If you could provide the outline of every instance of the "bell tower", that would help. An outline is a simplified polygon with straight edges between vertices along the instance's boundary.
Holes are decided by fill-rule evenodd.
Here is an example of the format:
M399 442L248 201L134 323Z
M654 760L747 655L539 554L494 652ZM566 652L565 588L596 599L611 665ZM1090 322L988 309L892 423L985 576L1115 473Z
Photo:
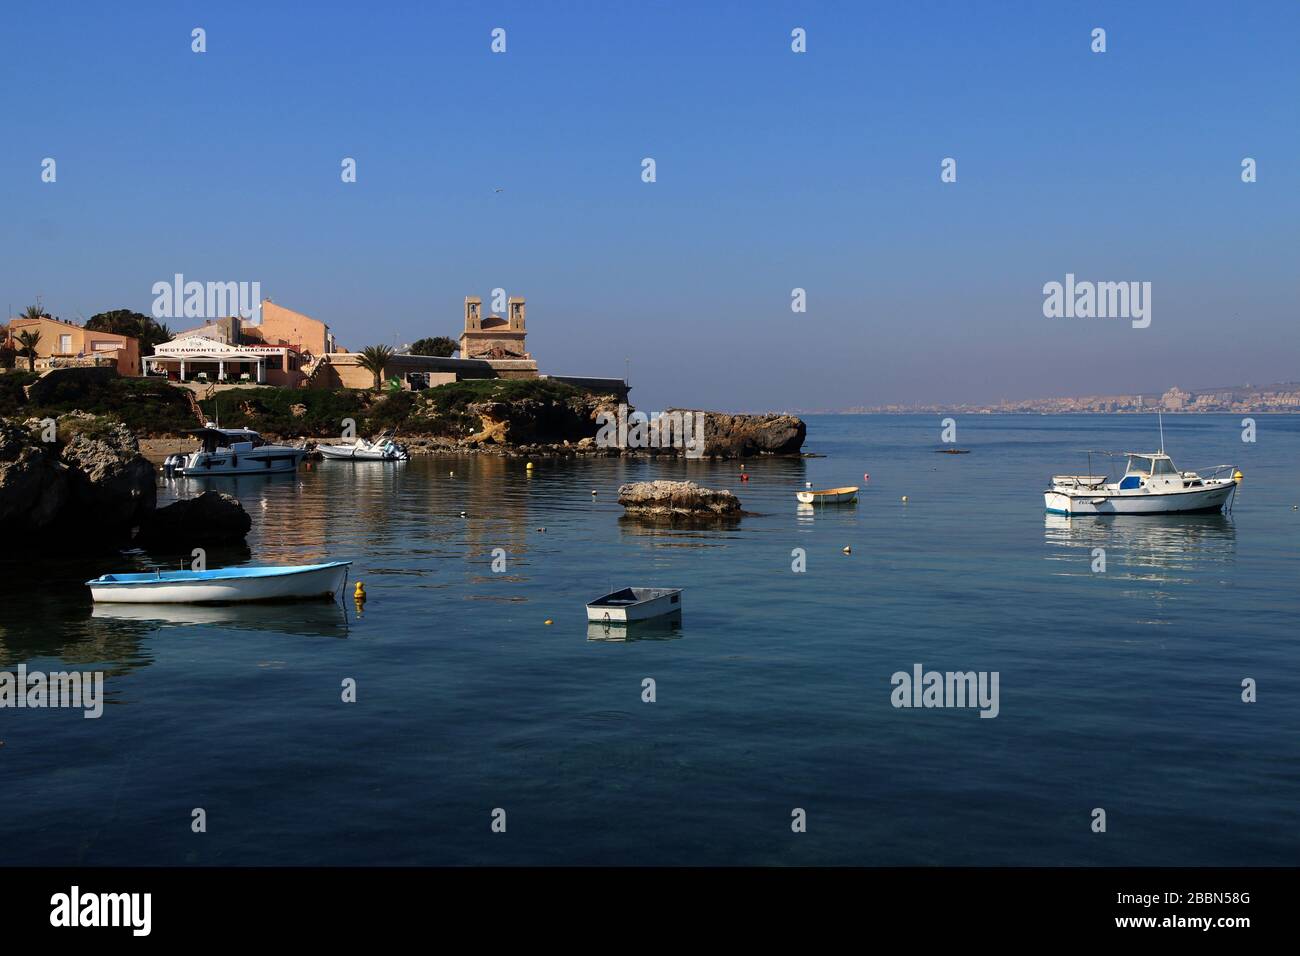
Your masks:
M508 327L510 331L525 332L525 299L521 297L511 297L508 301Z
M478 331L482 329L481 314L482 302L479 296L466 296L464 302L464 331Z

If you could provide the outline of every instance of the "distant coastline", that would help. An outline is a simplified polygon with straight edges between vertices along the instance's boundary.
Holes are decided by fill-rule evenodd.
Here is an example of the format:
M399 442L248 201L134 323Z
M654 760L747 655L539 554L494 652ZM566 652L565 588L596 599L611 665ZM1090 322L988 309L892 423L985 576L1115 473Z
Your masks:
M844 409L798 409L797 414L910 414L933 413L994 414L1147 414L1157 411L1172 413L1229 413L1233 414L1300 413L1300 383L1290 382L1260 386L1246 385L1210 388L1188 391L1175 386L1162 393L1141 393L1019 400L980 404L974 403L948 404L943 403L891 404L876 406L857 406Z

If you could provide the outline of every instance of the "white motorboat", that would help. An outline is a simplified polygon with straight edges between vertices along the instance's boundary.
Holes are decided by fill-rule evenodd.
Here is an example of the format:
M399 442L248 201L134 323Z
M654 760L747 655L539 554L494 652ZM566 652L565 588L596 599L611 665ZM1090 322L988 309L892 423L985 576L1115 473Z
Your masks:
M247 429L222 429L209 422L207 427L186 432L199 438L202 444L200 449L188 455L171 455L164 463L164 469L190 477L254 474L275 474L295 471L308 452L303 448L266 443L257 432Z
M385 435L371 443L362 438L357 438L354 444L317 445L317 448L326 459L365 461L409 461L409 454L405 447L394 441L391 437Z
M1177 470L1169 455L1162 451L1152 453L1128 453L1123 477L1117 482L1109 482L1106 476L1088 475L1055 475L1044 495L1047 513L1057 515L1075 515L1112 514L1135 515L1211 513L1220 511L1230 499L1242 474L1229 465L1217 466L1205 475Z
M680 612L682 589L664 588L636 588L630 587L614 591L586 604L588 622L628 623Z
M859 487L853 486L821 490L814 490L810 489L796 492L797 499L800 503L815 504L851 503L856 501Z
M154 604L198 604L307 599L335 595L343 585L351 561L343 561L312 565L243 567L195 571L188 570L119 574L107 574L87 582L95 602Z

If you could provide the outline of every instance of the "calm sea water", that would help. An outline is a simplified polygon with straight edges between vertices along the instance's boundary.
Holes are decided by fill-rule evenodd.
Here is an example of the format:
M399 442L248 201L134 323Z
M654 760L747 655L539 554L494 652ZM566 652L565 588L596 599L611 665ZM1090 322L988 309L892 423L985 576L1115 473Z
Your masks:
M0 587L0 668L106 670L109 704L98 721L71 710L0 710L0 864L1300 864L1300 590L1297 586L1300 417L1260 417L1257 443L1242 443L1238 416L1170 417L1165 443L1183 469L1235 462L1247 473L1230 516L1067 520L1044 516L1041 492L1050 473L1085 471L1081 448L1151 449L1158 440L1148 417L968 417L957 420L961 456L938 455L939 416L810 417L807 449L826 458L748 462L743 484L738 463L625 461L539 462L531 478L521 462L493 458L423 459L396 466L319 463L296 478L212 483L239 495L255 519L248 551L213 555L212 563L351 559L370 596L363 615L337 605L175 610L164 620L92 608L82 580L148 559L80 560L75 547L59 565L6 567ZM723 531L645 528L622 519L615 492L621 481L682 477L737 491L750 515ZM1000 716L983 720L971 709L893 709L890 676L918 662L930 669L999 671ZM620 642L586 624L583 604L613 585L686 586L682 625ZM792 493L805 485L866 484L858 505L800 513ZM1258 703L1240 701L1245 677L1258 681ZM190 832L193 808L207 811L207 833ZM807 811L807 833L791 832L792 809ZM340 701L343 679L356 679L357 703ZM506 810L506 833L490 832L492 809ZM1107 833L1089 829L1095 807L1107 811ZM792 573L792 549L806 550L807 572ZM506 550L507 571L492 572L493 548ZM1105 548L1107 571L1093 573L1093 549ZM645 677L656 681L656 702L641 701ZM206 486L167 484L162 498Z

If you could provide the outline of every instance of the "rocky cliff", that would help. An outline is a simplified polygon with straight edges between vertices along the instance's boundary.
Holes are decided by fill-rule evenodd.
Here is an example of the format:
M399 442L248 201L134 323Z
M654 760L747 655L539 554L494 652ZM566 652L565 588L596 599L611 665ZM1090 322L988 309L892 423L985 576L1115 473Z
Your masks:
M53 441L44 441L43 424L35 419L20 423L0 418L0 549L11 551L23 549L48 550L101 546L125 542L141 519L153 511L157 499L154 467L140 455L136 437L121 424L74 412L58 419Z

